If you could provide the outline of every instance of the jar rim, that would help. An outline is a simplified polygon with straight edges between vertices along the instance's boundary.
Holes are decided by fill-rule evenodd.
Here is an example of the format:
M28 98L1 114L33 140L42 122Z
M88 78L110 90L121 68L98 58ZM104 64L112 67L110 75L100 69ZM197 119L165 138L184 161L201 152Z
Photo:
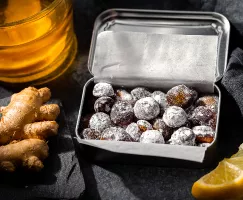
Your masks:
M39 12L29 17L16 21L4 24L0 24L0 29L7 28L12 28L10 27L21 25L35 21L36 21L44 17L54 10L63 0L54 0L52 3L45 8Z

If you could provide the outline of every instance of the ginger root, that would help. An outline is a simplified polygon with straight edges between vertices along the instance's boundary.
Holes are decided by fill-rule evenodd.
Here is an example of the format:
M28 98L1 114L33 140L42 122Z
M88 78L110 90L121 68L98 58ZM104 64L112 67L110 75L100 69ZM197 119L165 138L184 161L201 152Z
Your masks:
M51 104L51 105L41 105L48 101L51 95L49 88L43 88L38 90L32 87L28 87L19 93L13 95L10 103L8 106L1 109L2 117L0 121L0 145L6 144L14 140L19 140L27 138L32 138L45 139L50 136L57 134L58 124L54 121L60 112L58 105ZM39 123L35 121L42 121L44 122ZM51 120L49 121L44 121L42 120Z
M0 113L3 115L0 119L0 146L0 157L0 169L11 172L15 171L16 167L21 166L36 171L42 170L43 166L42 162L48 155L48 146L45 141L48 137L56 135L58 130L58 125L55 120L60 112L59 106L55 104L42 105L50 99L51 93L48 88L37 89L33 87L28 87L20 92L12 95L9 105L5 107L0 107Z
M44 167L42 161L48 157L48 150L49 150L48 146L45 141L37 139L28 139L17 142L16 142L6 145L0 147L0 170L8 171L9 172L13 172L15 171L17 167L22 166L30 170L35 171L39 171Z

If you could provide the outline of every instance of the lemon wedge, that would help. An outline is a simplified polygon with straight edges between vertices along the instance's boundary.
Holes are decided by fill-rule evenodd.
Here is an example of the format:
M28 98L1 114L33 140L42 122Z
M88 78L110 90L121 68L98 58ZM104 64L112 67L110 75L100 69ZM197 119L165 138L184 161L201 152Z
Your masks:
M229 159L225 159L219 163L217 167L212 171L201 178L196 182L194 184L192 188L192 194L196 199L200 200L207 200L205 199L214 200L243 200L243 151L241 147L240 150Z

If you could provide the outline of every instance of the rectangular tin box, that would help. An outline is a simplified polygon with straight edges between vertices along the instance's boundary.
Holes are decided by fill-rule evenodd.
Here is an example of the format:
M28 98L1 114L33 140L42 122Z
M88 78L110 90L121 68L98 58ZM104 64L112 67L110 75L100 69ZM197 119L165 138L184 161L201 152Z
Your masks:
M131 10L117 9L112 9L104 12L97 18L95 23L89 57L88 66L91 73L93 72L92 68L93 64L97 38L100 32L109 31L119 32L120 31L162 34L204 35L214 35L218 37L217 54L217 67L215 73L215 81L219 80L223 75L226 68L230 26L228 20L220 14L212 12L194 12L172 11ZM221 95L219 88L214 83L214 93L219 96L219 100L217 124L214 142L209 147L185 146L162 144L146 144L131 142L122 142L95 140L83 140L79 134L83 129L80 119L87 113L87 108L94 84L97 82L95 74L93 79L92 77L85 85L83 89L83 93L76 127L76 135L82 155L88 159L94 161L116 163L139 164L158 165L180 167L189 167L193 168L206 166L215 162L217 140L218 136L218 127L220 115ZM129 87L142 86L148 86L146 80L144 82L138 81L132 81L127 83L109 79L110 80L103 80L117 86L125 86Z

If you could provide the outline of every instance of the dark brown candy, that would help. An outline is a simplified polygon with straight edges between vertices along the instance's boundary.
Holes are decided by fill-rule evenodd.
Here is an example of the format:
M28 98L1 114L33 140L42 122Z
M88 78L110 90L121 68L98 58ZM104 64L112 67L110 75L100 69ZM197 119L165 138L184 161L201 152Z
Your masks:
M204 96L199 98L196 102L196 106L206 106L210 108L214 111L216 112L218 108L218 97L216 96L212 96L212 95L210 96Z
M110 116L113 123L117 125L122 126L130 124L133 120L134 115L133 110L133 108L131 104L125 101L117 101L113 106L111 110Z
M197 96L197 92L194 90L190 89L184 85L179 85L172 88L167 92L166 97L168 105L173 106L178 106L184 108L186 108L190 106L196 100Z
M195 125L208 125L209 121L212 119L213 119L215 113L209 108L204 106L198 106L200 107L196 107L192 113L190 117L189 115L189 120Z
M114 103L114 100L110 97L102 97L98 98L95 102L94 107L95 112L99 112L110 113L112 107Z
M101 133L92 129L88 128L87 128L83 130L82 135L84 139L91 140L99 140L101 135Z
M162 134L165 140L166 141L170 139L172 134L173 134L174 129L166 125L164 121L162 119L158 118L157 120L156 118L153 124L153 128L156 130L160 131Z
M145 98L140 99L135 103L134 108L134 112L135 116L139 119L146 120L151 120L155 118L159 115L160 111L160 107L159 105L153 98L149 97L145 97Z
M149 97L151 96L151 94L147 89L142 87L140 87L133 89L131 92L131 94L134 100L136 101L142 98Z
M119 127L111 127L106 129L102 132L101 139L102 140L119 141L132 141L132 138L130 136L123 128Z

